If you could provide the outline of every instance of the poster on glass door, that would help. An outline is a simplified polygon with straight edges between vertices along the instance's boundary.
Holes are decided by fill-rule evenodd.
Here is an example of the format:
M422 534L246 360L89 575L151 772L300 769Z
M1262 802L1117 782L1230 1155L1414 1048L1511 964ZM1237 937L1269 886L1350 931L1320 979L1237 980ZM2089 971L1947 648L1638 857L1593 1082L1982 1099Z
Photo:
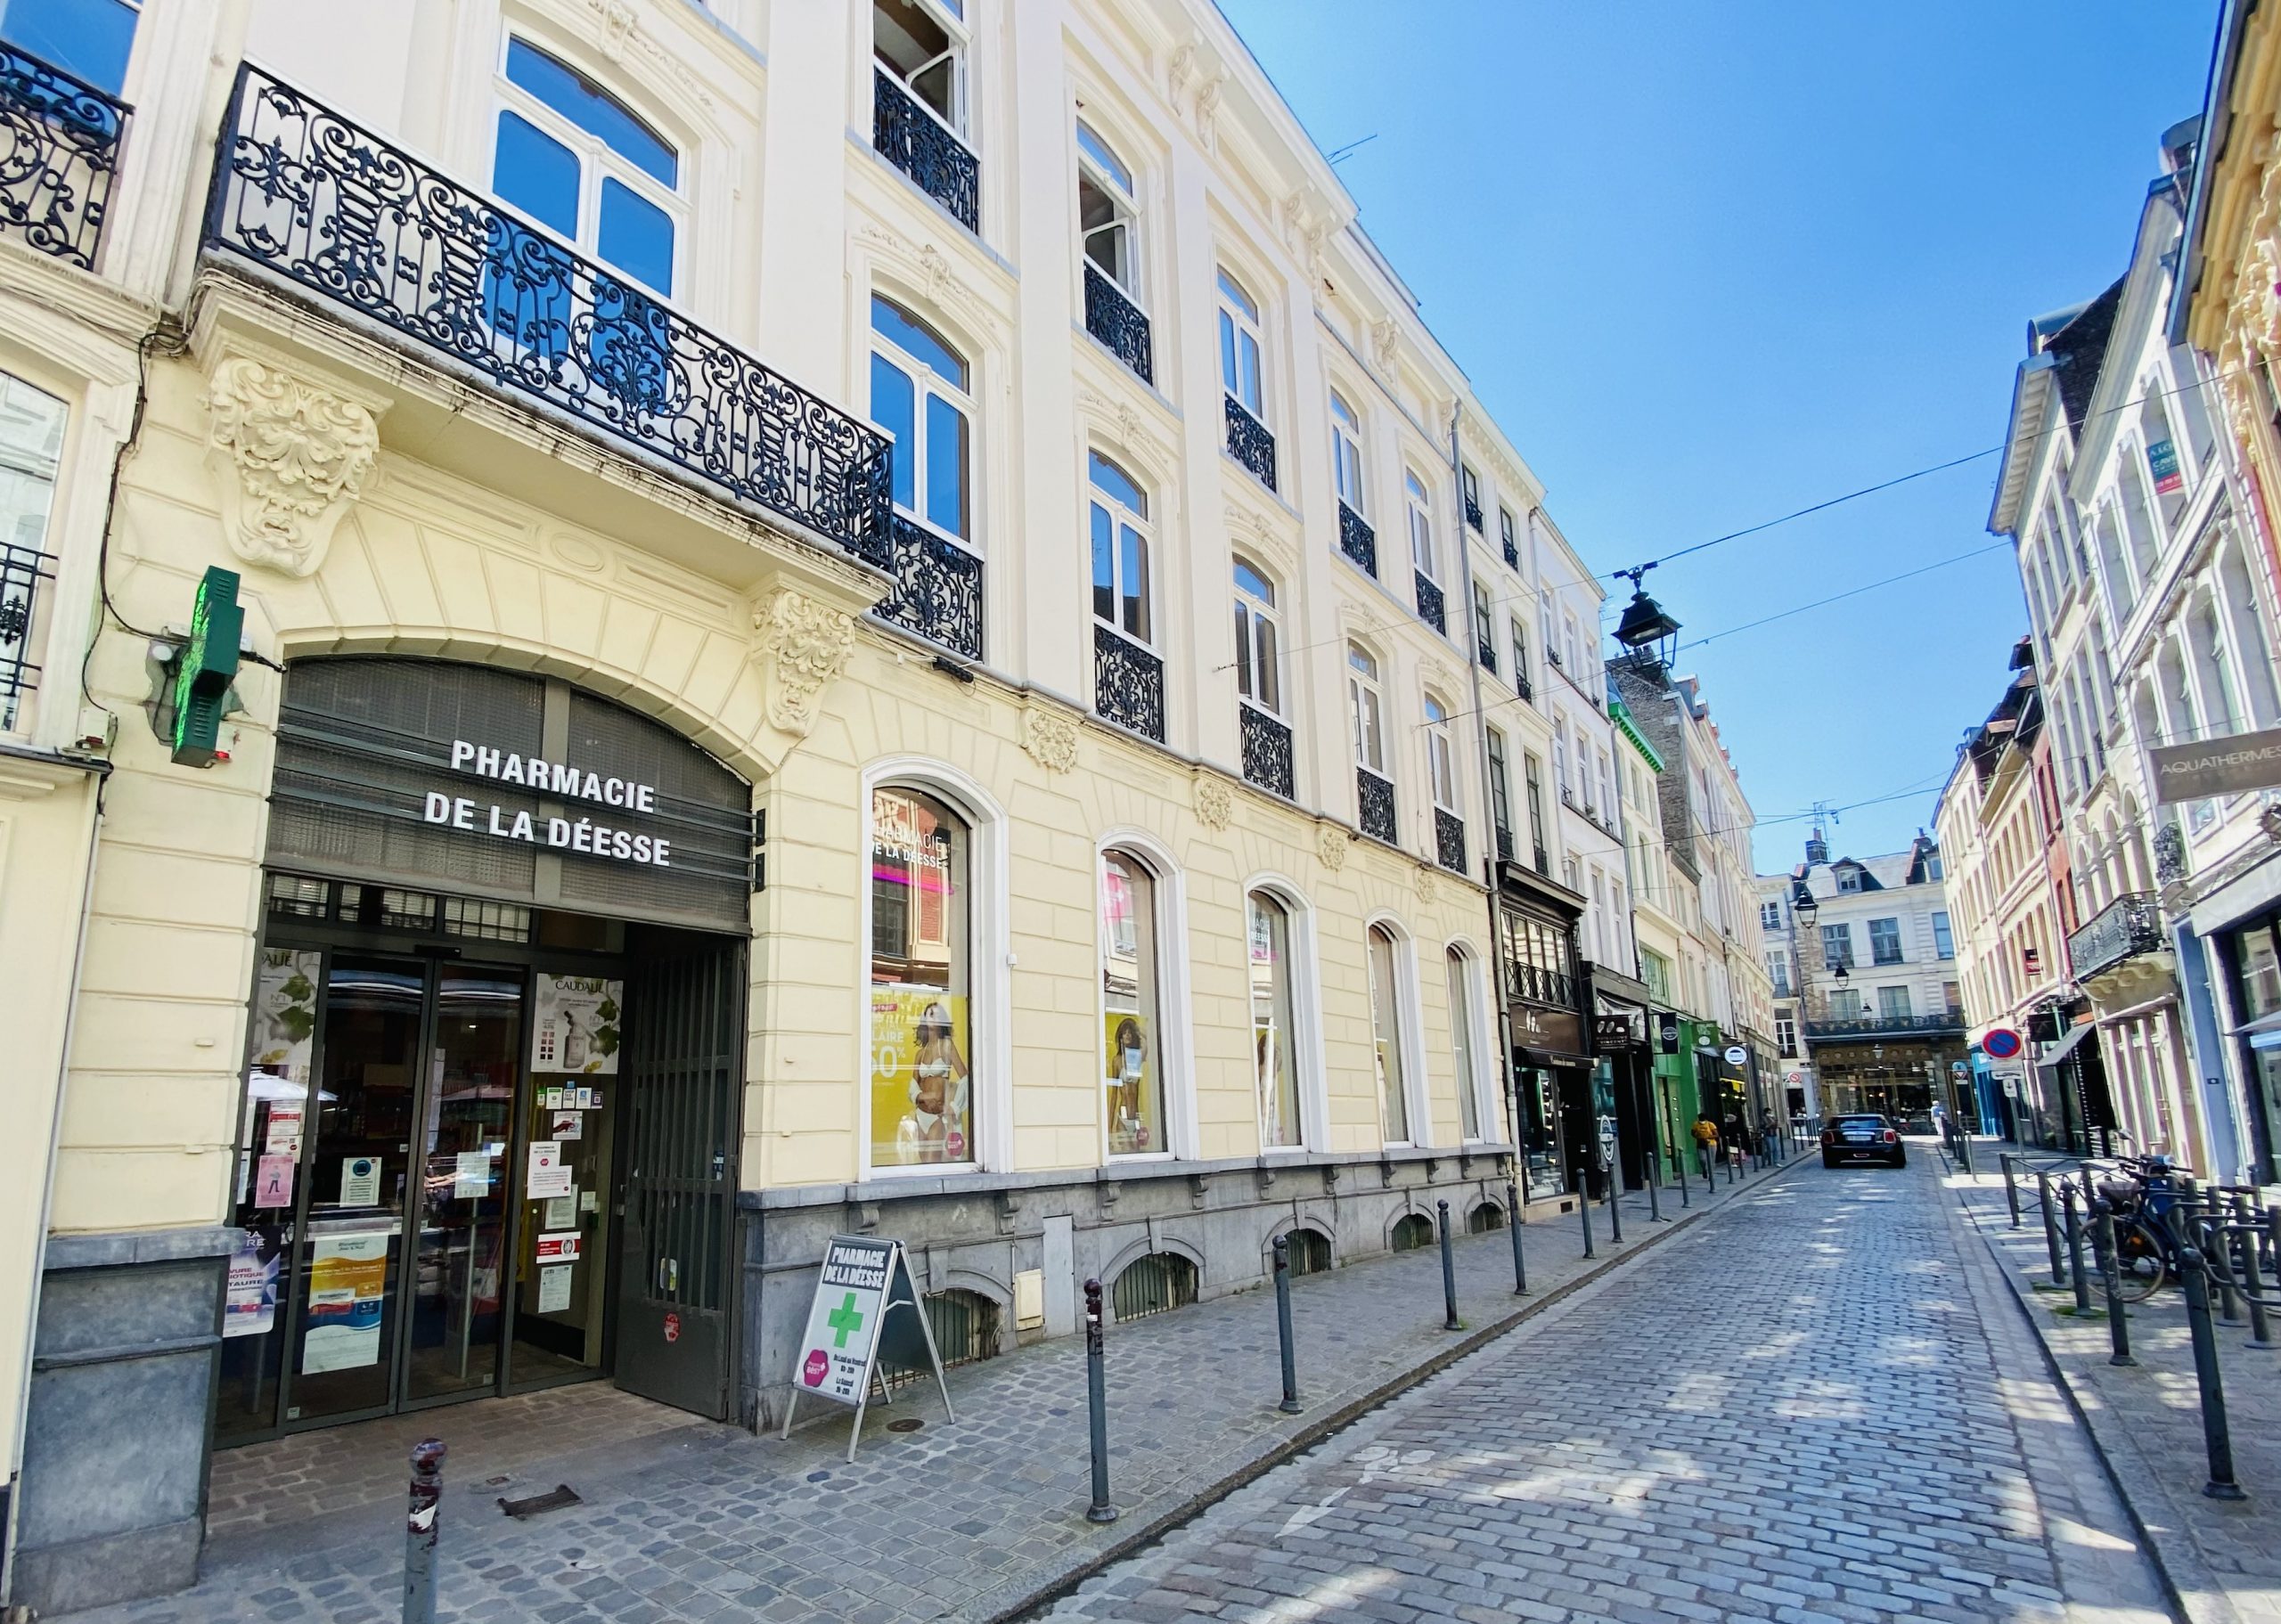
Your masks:
M314 1236L301 1370L304 1375L364 1367L379 1362L391 1233L384 1231Z
M540 974L537 977L531 1069L539 1073L611 1075L617 1074L624 983L616 979Z

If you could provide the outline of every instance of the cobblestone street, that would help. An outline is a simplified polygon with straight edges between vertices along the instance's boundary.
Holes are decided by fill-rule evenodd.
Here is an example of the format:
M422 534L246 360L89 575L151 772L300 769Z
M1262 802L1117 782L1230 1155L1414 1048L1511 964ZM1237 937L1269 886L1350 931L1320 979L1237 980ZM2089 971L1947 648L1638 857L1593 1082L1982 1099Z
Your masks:
M1196 1615L1228 1620L1542 1620L1771 1619L1804 1624L1884 1619L2138 1620L2168 1617L2155 1579L1978 1241L1952 1226L1938 1155L1924 1148L1906 1171L1799 1170L1757 1192L1722 1221L1680 1236L1237 1494L1150 1551L1094 1578L1050 1616L1147 1624Z

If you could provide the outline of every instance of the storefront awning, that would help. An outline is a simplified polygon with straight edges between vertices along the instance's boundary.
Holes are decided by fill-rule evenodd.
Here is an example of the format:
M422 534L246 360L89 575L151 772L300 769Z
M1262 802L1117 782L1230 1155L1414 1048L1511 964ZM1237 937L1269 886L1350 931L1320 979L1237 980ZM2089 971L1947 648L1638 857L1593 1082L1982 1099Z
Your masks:
M2096 1027L2089 1023L2073 1026L2056 1049L2052 1053L2038 1061L2036 1065L2044 1069L2056 1069L2096 1031Z

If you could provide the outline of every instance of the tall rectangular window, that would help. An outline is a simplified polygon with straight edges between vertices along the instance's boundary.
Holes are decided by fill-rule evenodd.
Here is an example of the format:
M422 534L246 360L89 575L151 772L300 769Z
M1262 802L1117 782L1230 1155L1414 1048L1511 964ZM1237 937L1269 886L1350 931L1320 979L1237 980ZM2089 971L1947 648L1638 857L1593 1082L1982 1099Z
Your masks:
M1910 991L1907 985L1880 987L1877 992L1879 1017L1888 1019L1907 1019L1912 1016Z
M1825 969L1834 969L1842 965L1850 968L1854 961L1850 924L1824 924L1819 927L1822 945Z
M914 788L880 788L872 801L871 1023L871 1158L875 1167L963 1163L976 1161L971 1095L967 868L969 841L966 823L944 803Z
M1764 955L1775 996L1786 997L1790 995L1789 963L1786 952L1778 950L1770 950Z
M1368 972L1376 1070L1382 1110L1382 1129L1386 1143L1402 1143L1410 1140L1402 1053L1402 995L1396 980L1396 949L1393 936L1383 926L1372 926L1368 934Z
M1776 1032L1778 1047L1781 1058L1795 1058L1797 1052L1795 1021L1788 1016L1778 1016L1776 1022Z
M1486 748L1489 768L1489 786L1493 827L1500 835L1509 837L1511 831L1507 746L1502 733L1493 727L1486 730Z
M1256 1079L1263 1149L1297 1148L1302 1140L1295 1051L1288 912L1278 899L1263 891L1248 895L1249 955L1254 1016Z
M1874 963L1877 965L1900 964L1903 959L1898 918L1870 919L1868 926Z
M1955 956L1949 914L1945 911L1934 911L1932 918L1937 958L1943 960L1952 959Z
M1445 956L1453 1057L1459 1106L1462 1138L1470 1142L1483 1138L1471 1016L1471 965L1463 953L1452 949Z
M1109 851L1101 858L1100 922L1108 1151L1111 1156L1167 1152L1158 994L1157 884L1154 875L1136 859L1121 851Z
M1546 849L1542 787L1541 782L1542 771L1539 759L1533 753L1525 755L1525 790L1531 836L1535 853L1543 853Z

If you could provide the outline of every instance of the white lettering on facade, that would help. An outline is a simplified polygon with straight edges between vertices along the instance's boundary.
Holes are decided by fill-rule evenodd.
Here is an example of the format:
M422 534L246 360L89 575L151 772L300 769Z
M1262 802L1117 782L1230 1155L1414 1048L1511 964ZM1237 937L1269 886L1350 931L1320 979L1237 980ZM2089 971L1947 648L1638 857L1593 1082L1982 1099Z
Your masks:
M671 841L600 823L588 818L546 817L543 834L533 814L492 804L485 809L485 824L478 825L478 802L440 791L428 791L423 796L422 819L424 822L647 866L670 867ZM527 788L533 793L583 800L643 812L655 812L658 794L653 785L601 774L567 762L551 762L455 738L450 745L449 763L454 770Z

